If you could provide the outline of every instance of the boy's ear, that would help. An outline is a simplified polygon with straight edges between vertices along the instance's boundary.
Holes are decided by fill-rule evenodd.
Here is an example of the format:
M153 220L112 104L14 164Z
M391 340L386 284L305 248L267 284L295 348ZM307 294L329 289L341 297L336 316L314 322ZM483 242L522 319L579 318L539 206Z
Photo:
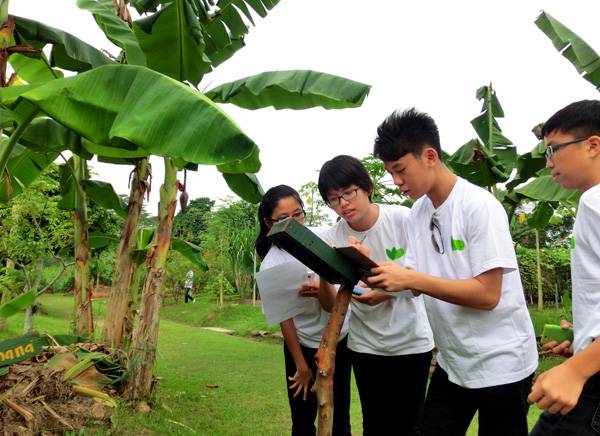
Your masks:
M588 150L591 156L592 157L596 157L600 155L600 136L593 135L588 139L589 147L588 145Z
M438 155L436 151L432 148L428 147L424 150L423 155L422 155L426 163L429 166L433 167L438 160Z

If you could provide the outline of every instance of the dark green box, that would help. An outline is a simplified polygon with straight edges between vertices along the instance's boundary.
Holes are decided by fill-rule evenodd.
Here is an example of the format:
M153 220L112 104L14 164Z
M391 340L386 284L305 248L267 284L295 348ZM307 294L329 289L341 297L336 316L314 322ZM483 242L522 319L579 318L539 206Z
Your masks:
M275 224L267 235L272 241L316 273L322 278L333 284L356 285L365 274L369 274L369 268L377 265L367 257L360 255L356 249L357 259L350 259L326 243L306 227L292 217L290 217Z

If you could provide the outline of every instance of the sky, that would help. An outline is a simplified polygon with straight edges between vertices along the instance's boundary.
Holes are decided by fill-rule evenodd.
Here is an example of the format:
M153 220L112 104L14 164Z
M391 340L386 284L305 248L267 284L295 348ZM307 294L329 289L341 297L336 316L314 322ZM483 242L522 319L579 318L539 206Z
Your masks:
M518 153L529 152L538 142L530 130L570 102L600 97L595 87L580 77L574 67L554 49L553 44L533 23L543 9L600 52L600 29L596 21L600 14L600 2L592 0L542 0L468 1L426 0L418 1L386 0L282 0L265 19L257 18L246 39L246 46L204 79L199 86L200 91L209 90L221 84L267 71L305 69L329 73L371 85L370 94L360 108L328 111L318 108L301 111L265 109L250 111L228 104L220 105L259 147L262 167L257 177L265 191L274 185L287 184L298 190L305 183L318 181L318 171L324 162L340 154L350 154L360 159L371 153L377 126L394 110L414 107L431 115L438 125L443 149L451 154L477 135L469 122L480 114L483 103L475 98L477 89L491 83L505 112L505 117L497 120L504 135L516 145ZM116 55L117 51L97 27L90 14L77 8L75 0L11 0L8 13L37 20L69 32L97 48L104 48ZM214 167L200 165L198 173L188 171L187 188L191 199L204 196L217 200L234 195ZM128 177L132 167L107 165L92 161L96 179L111 182L118 193L128 193ZM153 183L148 212L156 214L159 188L164 175L162 158L152 157Z

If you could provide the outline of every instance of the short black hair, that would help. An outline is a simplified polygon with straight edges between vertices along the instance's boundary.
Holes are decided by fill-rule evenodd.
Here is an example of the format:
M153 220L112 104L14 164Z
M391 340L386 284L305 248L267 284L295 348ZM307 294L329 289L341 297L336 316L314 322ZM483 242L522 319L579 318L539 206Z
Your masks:
M385 119L377 129L377 135L375 139L373 152L374 156L384 161L395 161L405 156L406 154L411 153L418 157L426 147L431 147L436 151L441 162L442 156L439 133L436 123L431 116L414 108L410 108L403 111L395 111Z
M360 160L352 156L346 155L339 155L324 163L320 171L318 182L319 191L323 200L328 204L328 191L336 189L344 189L351 185L356 185L366 191L369 195L370 201L373 189L373 182L369 173Z
M600 101L596 100L582 100L568 105L551 116L542 128L542 137L546 137L549 134L555 131L559 131L565 134L569 134L579 138L588 137L594 135L600 135Z

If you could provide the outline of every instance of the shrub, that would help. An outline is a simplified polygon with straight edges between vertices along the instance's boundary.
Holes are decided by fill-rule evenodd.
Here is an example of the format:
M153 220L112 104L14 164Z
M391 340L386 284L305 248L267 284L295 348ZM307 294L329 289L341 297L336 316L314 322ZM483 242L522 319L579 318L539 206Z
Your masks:
M570 251L564 243L555 248L541 248L540 253L541 275L542 281L543 297L545 301L555 301L555 285L561 302L565 290L570 292L571 288L570 265ZM537 301L537 271L536 250L522 247L517 243L516 250L525 295L531 304Z

